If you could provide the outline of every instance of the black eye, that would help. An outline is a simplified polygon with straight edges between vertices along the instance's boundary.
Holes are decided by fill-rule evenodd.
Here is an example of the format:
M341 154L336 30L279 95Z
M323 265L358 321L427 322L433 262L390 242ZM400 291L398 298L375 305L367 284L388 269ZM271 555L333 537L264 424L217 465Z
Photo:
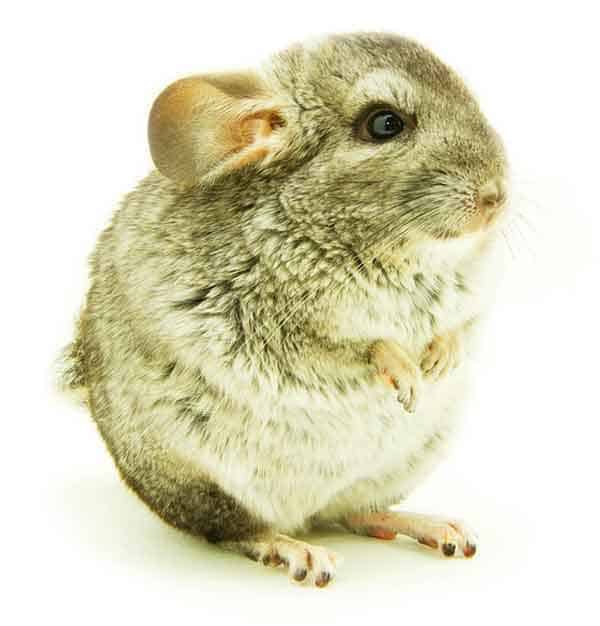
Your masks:
M387 110L373 112L366 120L366 131L371 139L377 141L384 141L394 137L404 130L404 122L395 112Z

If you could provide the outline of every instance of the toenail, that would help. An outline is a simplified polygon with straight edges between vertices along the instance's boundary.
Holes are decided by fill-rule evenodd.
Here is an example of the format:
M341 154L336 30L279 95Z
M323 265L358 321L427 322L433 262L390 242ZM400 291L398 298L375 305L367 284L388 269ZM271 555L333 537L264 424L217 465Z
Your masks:
M307 575L307 569L305 568L299 568L297 569L296 569L293 575L294 580L298 581L299 582L303 581L306 577Z
M466 544L463 552L465 557L470 558L475 555L477 549L475 544L467 543Z
M319 587L323 587L327 585L329 582L331 578L331 574L328 572L322 572L317 578L315 581L315 585Z
M446 543L442 545L442 551L445 556L450 557L454 555L455 554L456 546L455 544L447 543Z

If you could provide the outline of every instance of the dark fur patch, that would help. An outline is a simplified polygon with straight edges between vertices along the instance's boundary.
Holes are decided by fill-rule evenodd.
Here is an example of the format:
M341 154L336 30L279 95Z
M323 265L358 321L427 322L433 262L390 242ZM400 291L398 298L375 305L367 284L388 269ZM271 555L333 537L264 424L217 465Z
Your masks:
M170 525L195 535L205 537L209 542L238 541L249 539L266 530L267 526L251 514L234 498L225 492L215 483L199 479L184 483L160 474L160 469L147 467L134 476L129 472L122 472L123 479L151 509Z
M355 266L361 276L366 277L368 274L367 269L359 255L358 255L354 249L349 249Z
M170 362L164 369L163 374L163 378L165 379L169 378L172 374L176 366L176 362Z
M195 408L196 403L193 398L187 397L176 401L178 407L177 420L185 422L188 426L188 432L191 433L200 429L209 421L211 416L210 413Z
M233 357L242 349L245 344L245 331L243 322L242 305L239 299L233 301L230 311L230 318L233 326L234 336L234 340L229 348L227 352L228 355Z
M437 289L434 287L430 287L432 288L428 288L428 294L431 302L435 303L439 303L441 299L441 292Z
M180 301L174 304L173 308L177 310L190 310L196 307L202 303L206 298L210 292L210 288L203 289L199 289L194 295L189 298Z
M372 261L372 265L376 272L376 281L380 286L384 286L392 284L392 282L388 273L383 265L379 259L375 257Z

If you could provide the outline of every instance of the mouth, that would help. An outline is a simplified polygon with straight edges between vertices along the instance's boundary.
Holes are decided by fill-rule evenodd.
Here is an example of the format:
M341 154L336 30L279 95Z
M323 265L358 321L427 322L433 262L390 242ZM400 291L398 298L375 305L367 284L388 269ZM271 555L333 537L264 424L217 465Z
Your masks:
M502 205L490 210L479 210L476 214L472 216L466 224L461 230L461 234L470 234L491 229L499 220L504 213L504 202Z
M450 240L478 233L483 233L487 231L492 231L499 222L506 212L506 206L503 204L487 211L478 210L475 214L471 215L465 223L459 226L450 226L438 227L430 230L429 235L433 238L439 240Z
M507 199L506 181L502 178L496 177L491 179L479 188L474 198L472 209L474 209L474 213L462 228L462 232L466 234L488 230L498 221L500 217L505 211Z
M431 238L437 240L453 240L478 233L483 234L495 231L498 224L507 212L508 206L508 196L506 180L500 177L494 177L475 191L470 190L458 197L450 198L447 206L432 210L430 218L424 226L423 231Z

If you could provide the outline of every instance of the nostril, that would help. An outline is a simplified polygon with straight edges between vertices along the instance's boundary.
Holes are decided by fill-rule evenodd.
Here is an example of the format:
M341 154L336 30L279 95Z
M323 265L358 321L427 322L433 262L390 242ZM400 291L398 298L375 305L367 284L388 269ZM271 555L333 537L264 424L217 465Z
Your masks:
M505 200L506 195L503 183L500 179L491 179L480 188L478 195L477 202L480 209L485 210L491 210L500 206Z

